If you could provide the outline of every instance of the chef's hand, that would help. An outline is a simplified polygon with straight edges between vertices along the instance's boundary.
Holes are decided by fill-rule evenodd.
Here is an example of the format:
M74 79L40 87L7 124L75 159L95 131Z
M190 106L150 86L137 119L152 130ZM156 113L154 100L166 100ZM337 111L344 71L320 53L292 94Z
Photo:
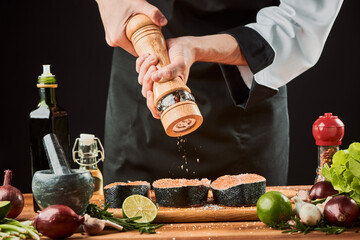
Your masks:
M169 57L171 64L168 65L160 69L155 68L157 63L158 63L158 59L156 55L145 54L136 59L136 70L139 74L138 77L138 81L142 86L142 94L147 100L147 105L153 116L153 117L158 119L160 118L160 114L157 110L154 105L153 86L153 82L162 82L167 81L174 78L178 76L186 83L188 78L190 67L194 63L195 59L195 55L190 43L192 37L181 37L177 38L169 39L166 42L168 50Z
M247 63L236 40L231 35L225 34L218 34L199 37L187 36L169 39L166 40L170 62L170 64L158 70L156 66L158 59L155 55L145 54L139 57L136 62L136 70L139 74L138 81L142 86L142 95L147 98L147 105L152 114L155 118L159 118L159 113L154 105L154 98L152 90L153 82L163 82L174 78L178 76L183 79L186 85L188 78L190 68L194 62L198 61L207 62L213 62L234 65L247 65Z
M98 4L100 13L104 27L106 40L109 46L116 47L120 47L124 49L135 56L137 55L133 46L126 36L125 29L128 22L131 17L135 15L140 13L144 14L150 18L155 24L161 27L167 25L167 20L163 14L161 13L159 9L144 0L96 0Z

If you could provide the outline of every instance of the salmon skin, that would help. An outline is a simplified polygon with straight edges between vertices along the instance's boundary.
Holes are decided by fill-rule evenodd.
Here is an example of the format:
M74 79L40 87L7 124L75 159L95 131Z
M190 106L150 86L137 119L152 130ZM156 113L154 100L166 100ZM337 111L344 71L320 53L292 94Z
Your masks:
M174 179L167 178L163 179L160 179L152 183L155 195L157 205L165 207L182 207L199 206L204 205L207 201L208 193L210 186L210 180L204 178L200 180L196 179Z
M228 175L222 176L218 178L212 182L211 187L213 194L215 204L227 206L243 206L256 204L256 203L260 196L264 194L266 190L266 179L260 175L254 174L242 174L238 175Z
M122 204L125 199L129 196L136 194L142 195L148 197L150 197L150 183L149 183L145 181L136 181L132 182L116 182L105 186L104 189L105 204L110 204L109 208L122 208Z

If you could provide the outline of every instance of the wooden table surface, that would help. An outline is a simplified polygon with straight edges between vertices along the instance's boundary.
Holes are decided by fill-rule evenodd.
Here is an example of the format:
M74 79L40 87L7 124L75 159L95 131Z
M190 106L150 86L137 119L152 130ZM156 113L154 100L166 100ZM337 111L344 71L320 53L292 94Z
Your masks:
M352 229L339 235L327 235L322 232L312 232L305 235L300 233L292 234L285 234L278 230L271 229L259 221L233 221L229 222L198 222L194 223L190 222L186 223L167 223L162 227L156 230L156 234L141 234L137 231L123 232L118 232L114 230L106 230L101 234L94 236L88 236L83 233L76 233L68 239L99 239L103 240L112 239L167 239L171 240L188 239L205 239L209 240L214 239L300 239L356 239L360 240L360 228ZM36 214L33 210L32 199L32 194L24 194L25 198L25 206L23 211L17 220L28 220L33 219ZM303 189L307 186L290 186L291 189ZM46 237L42 237L42 239L47 239ZM285 187L284 188L289 189L289 187Z

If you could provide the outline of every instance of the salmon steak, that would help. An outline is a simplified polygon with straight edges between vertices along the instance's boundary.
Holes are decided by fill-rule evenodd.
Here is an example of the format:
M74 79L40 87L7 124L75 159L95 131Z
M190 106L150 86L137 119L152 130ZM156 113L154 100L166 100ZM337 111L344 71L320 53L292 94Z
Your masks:
M156 202L158 206L169 207L182 207L199 206L203 205L207 202L208 192L210 188L210 180L204 178L200 180L198 179L175 179L165 178L154 181L152 185L154 190Z
M129 196L136 194L141 195L148 197L150 197L150 183L145 181L136 181L132 182L128 181L130 182L117 182L109 184L104 187L104 190L105 204L110 204L109 208L121 208L124 200Z
M260 196L266 192L266 179L260 175L254 174L240 174L238 175L229 175L221 176L211 183L211 188L215 204L226 206L243 206L256 204L256 203Z

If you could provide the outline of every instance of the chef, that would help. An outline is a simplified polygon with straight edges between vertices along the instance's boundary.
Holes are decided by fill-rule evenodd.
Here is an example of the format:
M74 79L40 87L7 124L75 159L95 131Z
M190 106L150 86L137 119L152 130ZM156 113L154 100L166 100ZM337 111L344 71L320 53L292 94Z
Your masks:
M213 179L226 174L255 173L265 176L268 185L285 185L287 180L289 149L289 123L286 84L311 67L318 61L328 35L342 4L342 0L284 0L280 1L266 0L249 1L245 0L97 0L105 31L107 44L114 47L113 59L106 112L105 147L107 157L103 167L105 185L116 181L139 180L153 181L160 178L205 178ZM165 80L180 75L192 91L204 119L202 126L191 134L178 138L172 138L166 135L153 104L152 82ZM157 57L152 55L138 56L125 35L126 24L130 17L139 13L147 15L156 25L160 26L167 42L171 64L163 69L156 69Z

